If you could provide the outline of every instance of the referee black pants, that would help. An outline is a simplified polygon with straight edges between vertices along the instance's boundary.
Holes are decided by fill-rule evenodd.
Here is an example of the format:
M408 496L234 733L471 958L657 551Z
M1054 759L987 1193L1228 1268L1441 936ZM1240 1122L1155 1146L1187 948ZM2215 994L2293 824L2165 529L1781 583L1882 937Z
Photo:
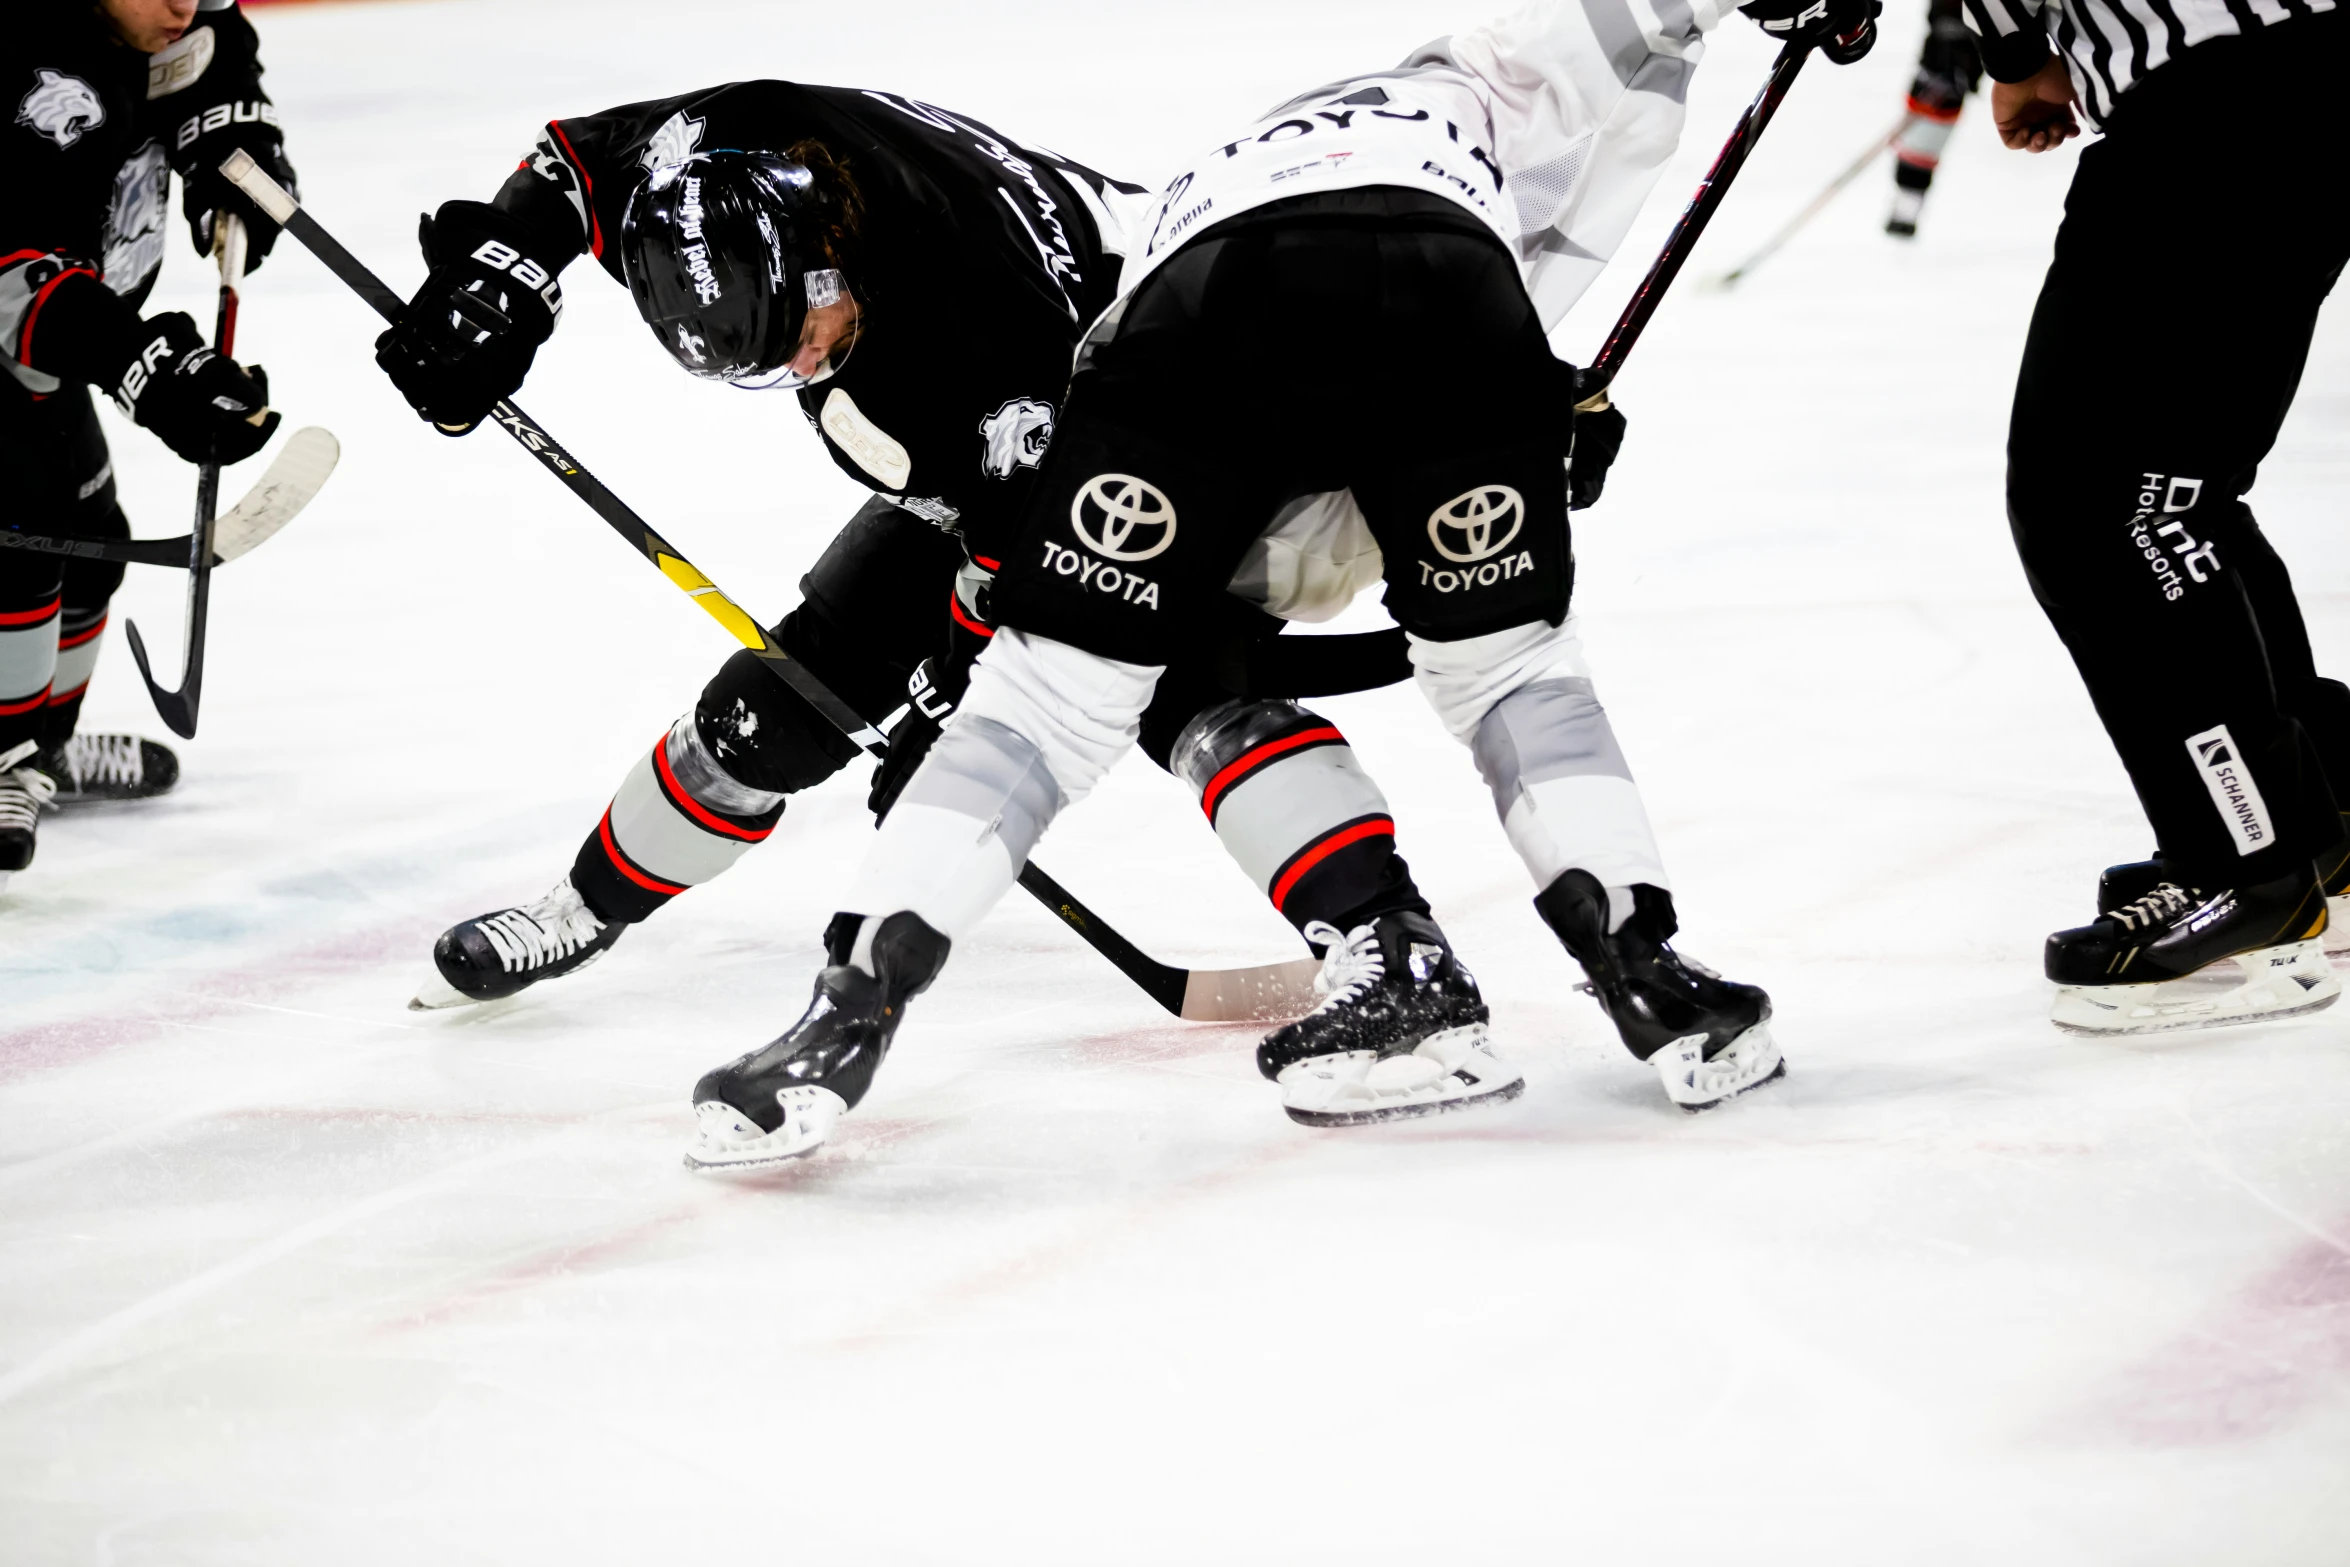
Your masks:
M2009 442L2010 524L2033 590L2074 659L2176 876L2209 889L2273 879L2315 859L2343 836L2335 799L2350 805L2350 690L2317 674L2293 585L2244 500L2297 391L2319 310L2350 255L2350 200L2345 199L2338 125L2350 24L2326 14L2196 46L2126 92L2100 141L2083 152L2019 371Z

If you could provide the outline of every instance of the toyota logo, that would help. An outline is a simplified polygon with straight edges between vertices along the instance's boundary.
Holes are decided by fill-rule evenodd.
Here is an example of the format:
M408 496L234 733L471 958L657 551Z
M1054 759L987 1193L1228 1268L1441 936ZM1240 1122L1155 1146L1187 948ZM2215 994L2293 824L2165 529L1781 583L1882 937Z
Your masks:
M1125 474L1105 473L1088 480L1072 501L1070 517L1076 536L1090 551L1112 561L1137 562L1154 558L1167 550L1175 538L1177 525L1174 508L1165 494L1144 480ZM1134 542L1138 535L1149 542L1139 545Z
M1518 491L1506 485L1480 485L1469 490L1434 510L1429 519L1428 532L1435 549L1446 559L1460 564L1484 561L1502 551L1518 536L1524 521L1524 504ZM1448 531L1458 537L1463 547L1457 548L1446 540Z

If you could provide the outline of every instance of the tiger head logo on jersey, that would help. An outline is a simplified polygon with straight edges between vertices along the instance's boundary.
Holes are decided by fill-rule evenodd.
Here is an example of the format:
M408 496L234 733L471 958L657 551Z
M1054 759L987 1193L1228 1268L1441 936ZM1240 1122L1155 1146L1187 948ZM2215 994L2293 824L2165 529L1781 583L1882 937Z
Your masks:
M672 116L655 131L641 158L641 164L649 172L683 162L698 150L706 124L705 120L691 118L682 110Z
M982 470L988 477L1006 479L1019 467L1036 468L1041 462L1050 443L1055 424L1055 411L1050 404L1030 399L1008 401L984 419L978 429L983 439Z
M36 71L36 84L20 103L15 121L52 140L62 149L74 146L86 132L103 124L107 115L97 92L83 79L45 68Z

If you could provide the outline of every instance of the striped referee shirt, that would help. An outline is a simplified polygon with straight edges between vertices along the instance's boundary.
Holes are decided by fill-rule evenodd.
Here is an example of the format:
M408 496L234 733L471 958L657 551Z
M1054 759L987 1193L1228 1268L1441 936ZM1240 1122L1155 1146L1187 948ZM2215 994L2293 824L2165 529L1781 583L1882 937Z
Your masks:
M2336 9L2336 0L1963 0L1970 20L1982 40L1985 69L1996 81L2015 82L2030 76L2046 61L2050 42L2063 56L2084 111L2093 125L2104 122L2122 92L2170 59L2207 39L2248 33L2259 27Z

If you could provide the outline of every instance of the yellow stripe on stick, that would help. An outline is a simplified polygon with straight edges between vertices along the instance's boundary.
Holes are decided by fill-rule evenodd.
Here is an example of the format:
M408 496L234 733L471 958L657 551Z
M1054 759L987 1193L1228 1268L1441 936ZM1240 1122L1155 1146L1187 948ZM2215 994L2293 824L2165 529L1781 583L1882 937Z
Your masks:
M756 651L766 647L766 636L752 617L723 593L689 562L665 553L656 553L656 564L666 577L688 594L744 647Z

